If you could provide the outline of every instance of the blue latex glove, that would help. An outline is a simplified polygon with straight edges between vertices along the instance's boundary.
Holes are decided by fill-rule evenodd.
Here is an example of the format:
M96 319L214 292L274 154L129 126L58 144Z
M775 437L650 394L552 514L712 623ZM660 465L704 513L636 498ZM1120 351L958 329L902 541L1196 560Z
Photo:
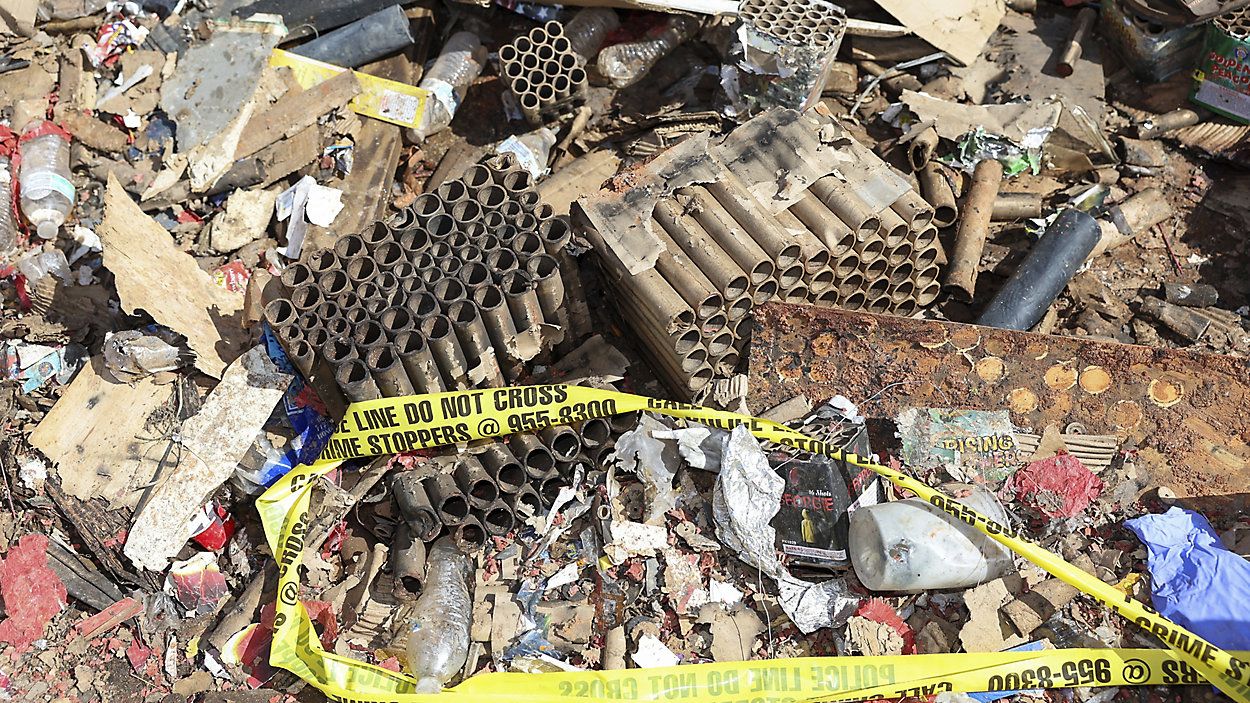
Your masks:
M1125 526L1132 530L1148 548L1148 566L1152 579L1152 599L1154 607L1164 616L1226 650L1246 650L1250 648L1250 562L1225 548L1207 520L1200 514L1173 506L1165 514L1153 514L1126 521Z

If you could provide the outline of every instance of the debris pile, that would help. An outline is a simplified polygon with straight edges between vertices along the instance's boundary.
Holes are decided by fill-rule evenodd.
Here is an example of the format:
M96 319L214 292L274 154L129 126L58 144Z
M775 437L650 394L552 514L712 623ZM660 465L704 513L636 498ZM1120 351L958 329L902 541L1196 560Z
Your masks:
M417 693L485 697L743 700L1183 699L1203 690L1247 703L1250 441L1242 407L1250 392L1250 284L1248 264L1246 0L1023 1L617 0L607 6L480 0L77 2L15 0L0 7L0 444L0 701L417 701Z

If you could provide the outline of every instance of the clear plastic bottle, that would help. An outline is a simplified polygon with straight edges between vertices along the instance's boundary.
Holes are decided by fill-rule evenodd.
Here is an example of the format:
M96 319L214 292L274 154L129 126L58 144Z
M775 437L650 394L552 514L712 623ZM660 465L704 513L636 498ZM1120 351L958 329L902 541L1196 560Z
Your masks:
M918 592L923 590L970 587L1009 573L1014 563L1010 551L975 528L953 517L923 500L914 498L861 507L850 514L849 552L856 575L864 586L875 591ZM979 486L953 484L943 488L950 496L1001 524L1007 524L1006 512L991 492Z
M408 669L418 680L417 693L437 693L464 665L468 654L473 607L469 590L469 579L473 570L469 558L458 550L451 536L438 539L430 548L427 559L425 587L415 604L416 614L411 622L407 647Z
M69 153L69 142L61 132L47 122L39 122L29 127L20 145L21 163L19 176L22 213L42 239L54 239L75 203L75 188L70 180Z
M594 58L608 34L615 30L620 24L618 16L613 9L605 7L587 7L578 11L564 26L564 36L568 38L573 51L588 60Z
M536 130L517 136L510 136L496 146L495 153L499 154L506 153L514 154L519 164L529 172L533 178L537 179L546 174L548 170L547 164L551 149L555 144L557 140L556 134L548 128L542 127Z
M477 36L470 32L462 31L454 34L449 38L430 70L423 78L419 87L429 90L433 93L433 99L428 102L419 127L415 131L417 138L423 140L448 126L454 116L470 85L480 73L486 58L486 51Z
M600 52L597 63L600 73L607 77L615 87L621 88L631 85L640 79L653 67L656 62L692 36L698 30L699 22L692 18L675 14L655 36L641 41L614 45L606 48Z
M0 264L7 260L17 248L17 232L13 209L11 164L7 157L0 157Z
M26 253L16 264L17 269L27 280L28 286L34 287L44 278L49 275L53 275L63 281L69 281L71 274L69 265L63 252L54 248L46 251L39 248L35 248Z

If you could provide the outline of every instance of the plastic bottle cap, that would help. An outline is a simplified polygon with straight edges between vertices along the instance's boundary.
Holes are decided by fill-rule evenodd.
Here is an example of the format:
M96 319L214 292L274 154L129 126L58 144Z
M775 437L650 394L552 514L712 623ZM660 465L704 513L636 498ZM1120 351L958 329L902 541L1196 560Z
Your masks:
M53 239L58 235L59 227L54 221L43 221L37 225L37 235L41 238L47 240Z

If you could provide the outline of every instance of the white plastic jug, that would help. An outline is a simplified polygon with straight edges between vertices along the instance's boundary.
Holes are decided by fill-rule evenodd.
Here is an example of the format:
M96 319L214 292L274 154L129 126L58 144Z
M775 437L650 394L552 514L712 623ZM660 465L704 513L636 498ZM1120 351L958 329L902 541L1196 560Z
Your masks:
M913 498L862 507L851 513L849 532L849 553L856 575L867 588L876 591L917 592L925 590L970 587L1009 573L1014 565L1010 551L973 527L920 499ZM965 484L950 484L943 489L960 502L1005 526L1007 520L1005 510L989 490Z

